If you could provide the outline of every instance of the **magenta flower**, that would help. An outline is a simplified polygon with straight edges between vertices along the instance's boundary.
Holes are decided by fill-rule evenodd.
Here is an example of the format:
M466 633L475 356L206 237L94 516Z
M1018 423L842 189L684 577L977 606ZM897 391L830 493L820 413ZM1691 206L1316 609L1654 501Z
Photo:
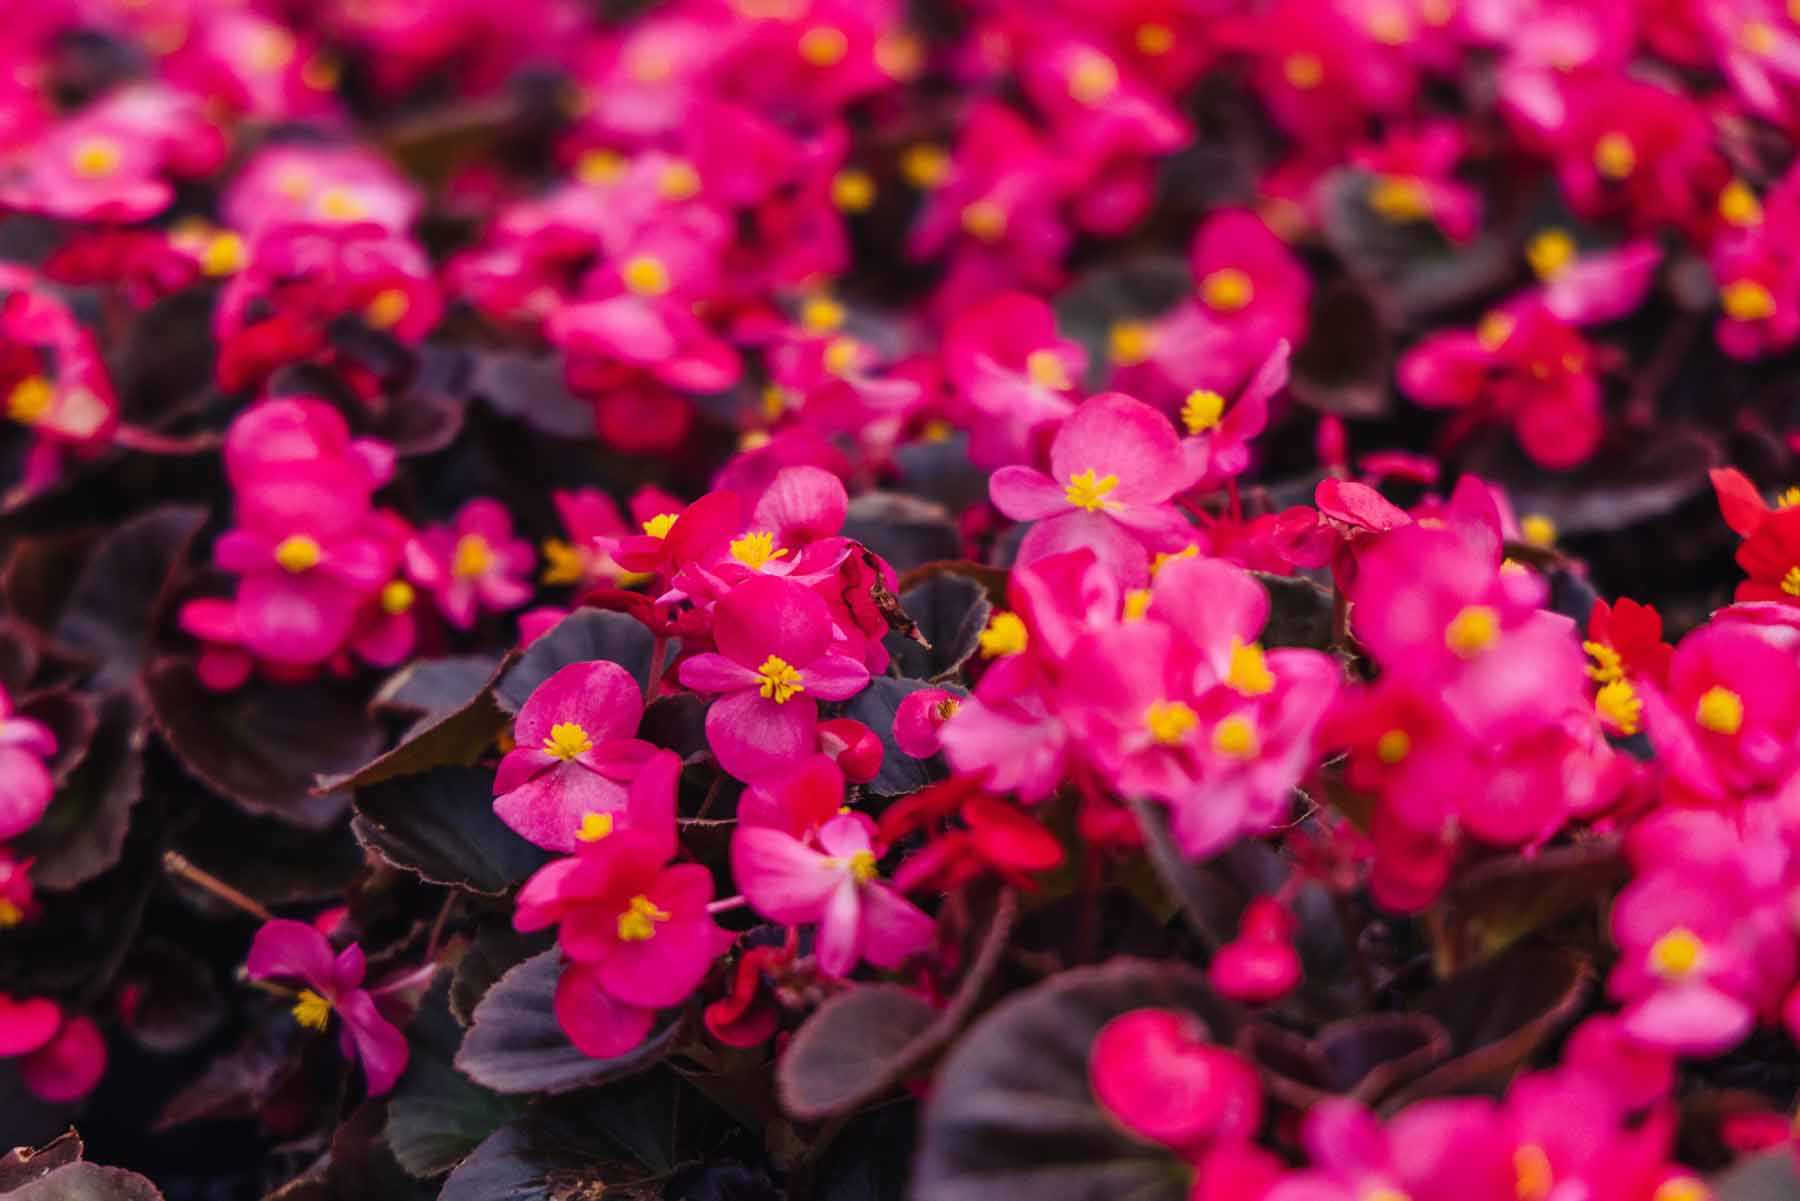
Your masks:
M536 688L521 709L513 729L517 746L502 759L494 784L496 815L523 838L547 849L569 853L607 831L628 806L627 784L639 775L656 749L634 737L644 708L637 682L617 663L602 661L569 664L557 671Z
M731 850L733 877L754 909L771 920L788 925L817 924L817 958L822 970L833 977L847 977L863 960L878 968L891 969L934 944L936 929L933 919L880 881L872 822L857 813L834 817L818 830L816 848L773 826L741 826L733 835Z
M589 589L605 584L622 584L628 574L612 557L620 539L630 533L616 500L597 489L586 488L572 491L558 490L551 495L568 536L567 540L551 539L542 544L547 566L541 577L544 584L569 585Z
M19 1058L18 1073L29 1091L44 1100L56 1103L74 1101L92 1091L104 1072L107 1058L105 1043L97 1025L87 1017L66 1013L52 1000L40 997L16 998L0 992L0 1059Z
M1671 657L1664 685L1640 687L1645 723L1662 767L1680 789L1712 802L1765 794L1778 789L1800 759L1800 629L1733 621L1708 624L1682 640Z
M1441 120L1424 122L1416 128L1390 131L1381 142L1355 147L1350 152L1350 162L1372 176L1365 200L1378 215L1397 224L1428 220L1453 241L1466 242L1476 234L1482 209L1478 191L1455 179L1454 171L1468 150L1468 138L1455 122Z
M1099 1031L1089 1056L1089 1080L1100 1105L1135 1134L1194 1158L1211 1143L1249 1140L1258 1132L1263 1112L1261 1088L1254 1066L1238 1055L1213 1043L1205 1025L1192 1015L1171 1010L1146 1008L1130 1011L1111 1020Z
M465 503L449 526L434 526L423 531L405 549L406 572L414 584L431 592L442 615L456 628L466 630L473 626L479 611L502 612L522 606L533 595L529 577L537 560L530 543L514 536L511 516L500 503L489 498L478 498Z
M735 586L714 608L713 636L719 652L696 655L680 664L680 682L696 691L724 694L707 710L707 739L722 769L748 782L790 766L817 749L818 701L844 700L862 690L870 680L867 667L834 648L832 622L825 602L808 589L785 579L757 575Z
M53 790L53 782L46 762L57 752L55 735L41 722L18 715L4 687L0 687L0 841L12 839L35 825L49 805Z
M946 375L968 409L969 455L975 466L990 469L1039 459L1042 440L1073 411L1087 365L1086 353L1078 344L1059 338L1051 306L1037 297L1017 292L999 295L959 315L946 332L943 353Z
M252 979L286 978L303 984L293 1008L295 1019L309 1029L324 1031L335 1012L340 1020L339 1043L344 1055L361 1060L371 1096L389 1093L407 1065L410 1047L401 1031L380 1012L364 981L366 962L362 949L354 943L334 954L326 935L305 922L277 918L264 924L255 936L244 971Z
M1178 550L1192 534L1192 526L1169 501L1192 481L1177 434L1166 418L1143 403L1119 393L1108 393L1083 402L1050 443L1050 475L1029 467L1008 466L994 473L988 489L996 507L1015 520L1036 522L1020 544L1018 561L1022 566L1078 546L1092 548L1103 565L1131 587L1147 580L1150 552Z

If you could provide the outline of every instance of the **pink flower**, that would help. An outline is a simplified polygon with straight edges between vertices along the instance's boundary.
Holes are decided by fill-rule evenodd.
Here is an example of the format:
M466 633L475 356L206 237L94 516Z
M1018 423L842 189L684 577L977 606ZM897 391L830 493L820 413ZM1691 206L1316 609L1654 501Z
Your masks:
M1262 896L1245 908L1237 938L1219 948L1208 967L1208 979L1223 996L1245 1003L1260 1004L1277 999L1293 989L1302 975L1302 965L1292 941L1298 924L1277 900Z
M1482 207L1478 192L1456 179L1454 172L1467 151L1467 137L1454 121L1428 121L1416 128L1392 131L1380 142L1352 148L1350 162L1372 176L1366 200L1378 214L1398 224L1428 219L1453 241L1466 242L1477 232Z
M1169 1009L1135 1009L1112 1019L1100 1031L1089 1054L1089 1079L1096 1097L1104 1109L1140 1137L1163 1144L1194 1160L1212 1143L1247 1141L1255 1136L1264 1114L1260 1084L1253 1066L1237 1054L1213 1043L1205 1025L1195 1016Z
M0 687L0 841L12 839L35 825L48 806L53 792L53 782L46 761L56 753L57 742L49 727L34 719L18 716L4 687Z
M1676 784L1699 797L1716 801L1765 794L1776 790L1792 771L1800 753L1800 631L1787 627L1731 621L1708 624L1682 640L1673 653L1664 686L1640 688L1647 727L1660 764Z
M628 573L613 560L612 553L620 539L629 532L618 505L611 496L592 487L572 491L558 490L551 494L569 540L549 539L543 545L547 566L541 582L551 585L573 585L581 589L623 582Z
M959 693L940 688L924 688L908 694L896 709L893 731L895 743L902 753L918 759L925 759L937 754L941 746L939 730L958 711L962 698Z
M58 122L33 144L13 147L0 164L0 206L71 221L134 222L156 215L171 203L175 191L161 175L162 156L156 143L101 112L87 111Z
M937 927L931 918L878 879L878 856L872 840L873 824L860 814L836 816L818 830L816 849L778 828L742 826L733 835L731 850L733 877L754 909L771 920L789 925L818 924L817 955L821 969L833 977L847 977L860 960L888 970L933 944Z
M381 1013L364 982L366 959L359 945L351 944L335 955L324 933L304 922L276 918L264 924L255 936L244 971L252 979L288 978L304 984L294 1006L294 1016L302 1026L323 1031L335 1013L340 1017L339 1045L345 1055L361 1060L371 1096L389 1093L407 1065L410 1047L401 1031Z
M29 1090L42 1099L55 1103L74 1102L89 1093L97 1086L105 1071L107 1056L105 1041L97 1024L86 1016L66 1015L53 1037L21 1060L19 1068L20 1077Z
M49 1042L62 1022L61 1011L55 1002L46 998L27 998L17 999L0 992L0 1058L9 1058L29 1053Z
M473 626L479 611L502 612L519 607L532 597L530 574L537 559L528 541L514 537L511 517L503 506L491 499L478 498L465 503L449 526L434 526L420 533L405 549L406 571L414 583L432 593L440 611L455 628L467 630Z
M823 600L806 588L778 577L756 576L736 585L714 608L713 636L719 652L697 655L681 663L680 682L696 691L724 694L707 711L706 726L709 744L723 769L748 782L792 765L817 749L818 701L844 700L864 689L870 677L866 666L834 649L831 616Z
M0 845L0 931L17 925L33 916L37 910L30 870L33 860L21 857L10 848Z
M1176 551L1191 534L1191 526L1169 500L1190 483L1190 470L1174 430L1159 412L1121 393L1107 393L1084 402L1059 430L1050 447L1050 475L1025 466L1002 467L990 480L989 491L996 507L1015 520L1036 522L1019 546L1018 562L1023 566L1071 548L1091 547L1103 564L1129 586L1146 581L1150 551Z
M969 456L976 466L989 469L1015 463L1031 463L1040 456L1042 439L1073 411L1087 365L1086 354L1078 344L1058 337L1053 309L1043 300L1025 293L1008 292L961 313L945 333L943 354L946 374L969 411L966 421L970 433Z
M513 830L536 845L566 853L576 850L579 842L595 839L628 809L627 784L645 769L656 749L634 737L644 709L637 681L615 662L573 663L558 670L535 689L520 711L514 729L517 746L502 761L495 780L495 813Z

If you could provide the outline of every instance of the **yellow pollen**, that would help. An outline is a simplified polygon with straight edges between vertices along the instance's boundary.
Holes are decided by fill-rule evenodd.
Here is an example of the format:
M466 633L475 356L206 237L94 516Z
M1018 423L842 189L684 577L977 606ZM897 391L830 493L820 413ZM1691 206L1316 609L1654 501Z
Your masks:
M1587 668L1588 675L1597 682L1605 683L1620 679L1623 675L1621 655L1610 645L1592 641L1583 641L1582 646L1584 651L1594 659L1595 663Z
M568 761L593 749L591 738L580 724L572 722L561 722L553 725L550 735L543 740L543 750L561 760Z
M790 402L796 399L790 391L774 383L770 383L764 389L761 395L761 408L766 419L771 422L776 421L788 409ZM764 431L746 431L746 437Z
M1720 292L1721 304L1727 316L1732 320L1744 322L1763 320L1773 315L1777 306L1772 294L1762 283L1747 279L1738 279L1724 286Z
M1026 371L1031 380L1041 387L1059 391L1067 389L1072 385L1061 358L1053 350L1039 349L1029 352L1026 361Z
M1616 679L1605 684L1596 692L1595 709L1599 716L1622 735L1629 736L1637 733L1640 727L1643 702L1630 682L1623 679Z
M671 920L671 913L658 907L645 894L638 894L631 899L628 908L617 918L617 934L620 941L631 942L647 941L655 936L655 922Z
M1653 1195L1651 1201L1712 1201L1713 1194L1700 1180L1692 1176L1676 1176L1663 1182Z
M1550 280L1563 272L1577 257L1578 248L1573 236L1558 226L1540 232L1533 237L1526 248L1526 257L1536 275L1542 280Z
M934 418L925 425L921 432L921 437L925 442L938 443L945 442L954 435L955 429L951 424L941 418Z
M766 430L753 430L746 430L738 439L738 447L740 451L748 452L760 449L772 442L772 435ZM765 404L768 402L765 396Z
M416 600L416 591L408 581L396 579L384 585L379 595L379 604L383 611L390 615L400 615L410 611Z
M332 1008L330 1000L310 989L303 989L298 995L296 1002L292 1008L293 1017L303 1027L317 1031L325 1030Z
M1152 601L1152 592L1146 588L1136 588L1126 592L1123 603L1123 619L1130 621L1142 620L1145 616Z
M911 146L902 154L900 162L901 172L909 184L920 190L930 190L942 185L948 175L950 167L949 155L940 147L924 143Z
M1655 972L1671 981L1678 981L1692 974L1699 966L1705 951L1704 944L1696 934L1686 927L1678 926L1665 933L1654 942L1649 953L1650 965Z
M1190 435L1198 435L1219 425L1225 406L1225 398L1217 392L1209 389L1198 389L1188 394L1181 411L1182 420Z
M583 152L577 161L575 172L577 179L585 185L596 186L613 183L623 177L627 168L626 160L615 151L603 148L595 148Z
M659 296L668 292L671 286L670 274L661 260L651 256L636 256L626 261L621 270L621 279L630 291L641 296Z
M1637 164L1637 153L1630 139L1623 132L1613 131L1603 135L1596 141L1593 152L1593 161L1596 168L1602 175L1614 181L1622 181L1633 173Z
M1521 1201L1541 1201L1549 1195L1554 1184L1554 1176L1552 1166L1545 1151L1537 1144L1525 1144L1517 1148L1513 1157L1517 1198Z
M0 898L0 929L11 928L21 923L24 918L24 912L22 908L7 898Z
M904 82L917 78L925 65L925 45L919 37L907 30L892 30L877 39L874 49L875 63L882 71L893 79Z
M1108 502L1103 498L1118 486L1118 477L1112 473L1096 478L1096 471L1091 468L1072 477L1065 490L1066 499L1072 506L1091 512L1101 511L1114 502Z
M1070 71L1068 79L1068 90L1071 97L1083 105L1092 106L1098 105L1116 91L1119 83L1119 73L1111 59L1102 54L1091 52L1079 55L1079 60Z
M871 851L863 850L853 853L849 858L848 864L852 875L858 884L866 884L876 879L878 875L878 867L875 855Z
M995 201L988 199L973 201L963 208L960 219L963 229L972 236L984 242L996 242L1004 236L1008 222L1006 211Z
M564 585L578 582L585 575L586 565L582 554L564 540L553 538L543 541L542 549L547 565L541 576L541 582L547 585Z
M1499 636L1498 614L1493 608L1485 605L1469 605L1460 610L1445 630L1445 644L1458 656L1465 659L1473 658L1488 649Z
M950 697L939 702L935 707L936 714L940 721L947 721L956 715L960 710L961 702L954 697Z
M980 649L984 657L991 658L1024 652L1028 644L1028 631L1023 621L1015 612L1003 611L993 614L989 623L979 636Z
M1172 561L1197 557L1199 552L1198 545L1190 544L1177 552L1157 552L1153 558L1150 567L1150 574L1154 577L1158 574L1164 565Z
M1134 36L1135 45L1139 52L1148 56L1155 57L1166 53L1174 47L1174 33L1168 26L1159 22L1146 22L1138 27Z
M1737 227L1752 227L1761 223L1763 214L1761 203L1753 190L1742 179L1734 179L1721 190L1718 202L1718 211L1722 219Z
M468 579L486 574L493 565L494 557L492 550L485 538L477 534L465 534L458 540L453 554L452 571L457 578Z
M335 187L327 190L320 196L317 206L319 213L329 219L339 221L350 221L359 219L367 215L367 208L354 194L343 188Z
M842 376L848 373L855 365L860 349L860 343L854 338L847 336L841 336L832 339L825 348L822 358L823 365L827 371L835 375Z
M1158 701L1151 704L1145 712L1145 724L1155 741L1164 745L1176 745L1186 740L1198 724L1198 716L1190 706L1180 701Z
M1368 202L1371 208L1386 220L1398 224L1418 221L1430 215L1431 209L1428 193L1419 179L1410 176L1384 175L1374 182L1368 193Z
M1388 1185L1377 1185L1370 1188L1359 1197L1358 1201L1412 1201L1411 1197L1403 1191Z
M778 549L774 546L773 535L770 531L753 531L729 542L729 552L734 559L755 570L761 570L769 561L786 556L789 552L787 548Z
M1317 87L1322 83L1324 75L1324 65L1318 56L1310 53L1297 53L1288 56L1283 63L1283 73L1286 80L1292 87L1302 90L1310 90Z
M653 516L642 523L642 529L649 535L659 539L666 538L669 531L678 520L679 514L673 513L664 513Z
M410 308L410 303L405 292L396 288L388 288L380 291L365 305L364 316L368 324L377 329L391 329L406 316Z
M1477 325L1476 335L1479 343L1483 348L1491 352L1497 350L1507 342L1516 327L1516 322L1510 315L1494 310L1485 315Z
M847 311L843 305L829 296L820 295L809 298L803 305L800 314L801 323L809 332L821 334L832 332L842 326L847 317Z
M241 270L247 259L245 245L242 237L234 232L226 231L209 238L200 257L200 265L204 274L213 278L231 275Z
M1225 718L1214 727L1212 742L1214 750L1220 754L1235 758L1246 759L1254 757L1258 750L1258 741L1254 727L1248 718L1235 714Z
M800 674L794 667L778 656L769 655L757 670L760 681L759 694L766 699L772 699L778 704L784 703L805 689Z
M1734 691L1716 685L1711 687L1700 697L1696 707L1695 720L1702 727L1714 733L1729 736L1737 734L1741 728L1744 712L1742 698Z
M322 556L322 548L316 540L307 535L295 534L284 539L275 547L274 556L277 563L286 570L296 574L309 570L318 564Z
M81 141L74 149L70 158L71 165L76 173L87 178L104 178L114 173L120 165L122 156L118 143L109 138L91 138Z
M1777 41L1776 31L1769 23L1759 20L1746 21L1740 28L1739 36L1742 46L1752 54L1765 55L1769 53L1775 48Z
M1402 45L1410 39L1411 28L1404 13L1394 8L1390 7L1373 14L1367 26L1372 38L1381 44L1393 46Z
M818 26L807 30L800 38L798 48L801 58L810 65L823 69L834 66L843 61L848 51L848 39L842 30L830 26Z
M337 87L342 75L342 67L335 58L324 54L314 54L302 68L300 77L303 84L316 91L329 91Z
M1142 322L1126 320L1115 323L1110 327L1108 335L1108 354L1114 363L1121 366L1131 366L1144 362L1153 350L1154 336L1149 326Z
M43 375L32 375L21 380L10 392L7 399L7 415L12 419L26 425L36 424L46 416L54 404L55 388Z
M832 182L832 202L838 209L848 212L859 213L868 210L874 203L877 193L876 185L870 175L860 170L848 169L837 173Z
M1500 571L1506 575L1517 575L1529 572L1530 568L1510 557L1505 557L1500 566Z
M1215 270L1203 278L1200 285L1200 297L1208 307L1220 312L1233 312L1243 309L1254 297L1254 287L1251 278L1243 271L1229 267Z
M1776 507L1784 509L1800 504L1800 487L1789 487L1776 498Z
M1242 644L1234 639L1230 654L1225 683L1236 692L1248 696L1264 695L1273 690L1275 683L1275 678L1268 668L1263 650L1259 643Z
M1520 526L1524 541L1531 545L1539 547L1550 547L1555 543L1558 531L1554 521L1544 514L1528 514L1521 519Z
M588 843L597 842L611 835L614 829L614 816L610 813L590 812L583 813L580 825L575 836L578 841Z
M1780 585L1781 591L1788 595L1800 598L1800 566L1791 566L1785 574Z
M1382 763L1391 766L1403 761L1410 753L1411 743L1409 734L1403 729L1397 727L1388 730L1379 737L1376 744L1376 753Z
M673 201L685 200L697 195L701 188L701 180L696 168L684 161L677 161L666 166L661 173L657 182L658 191L666 199Z

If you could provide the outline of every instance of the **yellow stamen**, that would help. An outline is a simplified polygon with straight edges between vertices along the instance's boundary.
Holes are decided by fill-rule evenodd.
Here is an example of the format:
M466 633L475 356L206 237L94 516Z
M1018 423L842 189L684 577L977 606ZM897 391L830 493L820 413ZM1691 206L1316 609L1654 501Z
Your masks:
M734 559L755 570L761 570L769 561L786 556L789 552L787 548L775 549L772 532L767 531L755 531L729 542L729 552Z
M784 703L805 689L800 674L794 667L778 656L769 655L757 670L760 679L759 694L766 699L772 699L778 704Z
M274 552L275 561L287 571L297 574L309 570L318 564L322 556L322 548L316 540L306 535L296 534L283 539L277 546Z
M1180 701L1158 701L1151 704L1145 712L1145 723L1155 741L1164 745L1175 745L1183 742L1198 725L1198 716L1190 706Z
M821 334L832 332L843 325L847 317L847 311L843 305L829 296L820 295L808 298L802 306L800 314L801 323L809 332Z
M1800 504L1800 487L1788 487L1776 499L1776 507L1784 509Z
M1375 212L1392 223L1401 224L1418 221L1430 215L1431 207L1428 193L1420 180L1415 177L1394 175L1385 175L1375 181L1368 192L1368 203Z
M701 188L701 180L696 168L684 161L678 161L665 166L657 181L658 192L667 200L676 201L689 199L698 194Z
M908 30L891 30L877 39L874 49L874 57L877 67L895 81L908 82L917 78L923 71L927 52L922 39Z
M630 291L641 296L658 296L667 293L671 286L671 276L662 261L652 256L640 255L629 259L621 268L621 279Z
M368 210L361 200L351 192L341 187L332 187L321 194L316 207L322 216L335 221L351 221L361 219L367 215Z
M1763 320L1773 315L1777 307L1774 297L1767 287L1757 281L1746 279L1738 279L1724 286L1720 292L1721 304L1727 316L1732 320L1746 322Z
M398 616L411 610L416 600L416 590L407 580L395 579L384 585L379 595L379 605L386 614Z
M1445 644L1458 656L1465 659L1473 658L1488 649L1499 636L1498 614L1493 608L1483 605L1470 605L1464 607L1448 625L1445 634Z
M837 173L832 182L832 200L834 205L841 210L854 213L864 212L873 206L877 193L876 186L871 176L864 171L849 169Z
M310 989L303 989L298 995L296 1002L292 1008L293 1016L301 1026L317 1031L325 1030L332 1008L330 1000Z
M112 174L117 170L122 160L121 150L117 142L108 138L89 138L82 141L75 147L71 155L71 166L77 174L89 178L103 178Z
M1410 753L1411 743L1409 734L1403 729L1396 727L1386 731L1377 740L1376 753L1382 763L1391 766L1403 761Z
M1780 585L1781 591L1788 595L1800 598L1800 565L1790 567L1783 577Z
M1578 250L1576 242L1566 229L1554 227L1539 232L1531 239L1526 250L1526 256L1533 270L1541 280L1550 280L1562 273L1577 258Z
M1515 1190L1518 1201L1543 1201L1549 1195L1554 1184L1554 1173L1547 1154L1539 1145L1527 1143L1516 1148L1513 1158L1515 1177Z
M1225 398L1217 392L1209 389L1197 389L1188 395L1183 405L1181 415L1185 427L1190 435L1198 435L1219 425L1225 406Z
M1225 718L1214 727L1212 743L1214 750L1220 754L1235 758L1246 759L1254 757L1258 749L1258 741L1254 727L1248 718L1235 714Z
M679 513L664 513L653 516L642 523L642 529L649 535L659 539L666 538L669 531L678 519Z
M645 894L638 894L630 900L628 909L617 918L617 936L621 941L630 942L646 941L655 936L655 922L669 921L673 914L658 907Z
M1544 514L1528 514L1520 520L1521 533L1525 542L1534 546L1547 548L1555 543L1558 531L1554 521Z
M1483 348L1491 352L1497 350L1507 342L1516 327L1516 321L1509 315L1496 310L1485 315L1477 325L1476 335L1479 343Z
M0 929L11 928L21 923L24 918L24 912L22 908L7 898L0 898Z
M947 721L956 715L960 710L961 702L952 696L939 702L934 708L939 721Z
M1602 175L1614 181L1622 181L1633 173L1637 164L1637 153L1630 139L1623 132L1613 131L1601 136L1596 142L1593 153L1594 166Z
M206 276L216 278L234 274L241 270L247 260L245 244L241 236L234 232L224 231L209 238L200 256L200 267Z
M1061 391L1069 388L1071 383L1061 358L1056 352L1048 349L1039 349L1029 352L1026 361L1026 371L1031 380L1041 387Z
M1153 556L1150 567L1150 573L1154 578L1166 564L1172 561L1197 557L1199 552L1198 545L1190 544L1179 551L1171 553L1167 552L1158 552Z
M1118 486L1118 477L1112 473L1096 478L1096 471L1091 468L1072 477L1065 490L1066 499L1072 506L1091 512L1101 511L1112 503L1103 499Z
M593 749L592 740L580 724L572 722L561 722L553 725L550 735L544 739L542 750L562 760L568 761Z
M1154 336L1149 326L1142 322L1127 320L1114 323L1108 331L1108 355L1114 363L1121 366L1132 366L1145 361L1153 350Z
M544 540L542 547L547 566L540 579L545 585L564 585L579 582L586 573L585 561L581 552L564 540L553 538Z
M1167 53L1174 45L1174 33L1167 25L1157 22L1146 22L1138 27L1134 36L1135 45L1139 52L1148 56L1155 57Z
M826 370L834 375L841 376L847 375L856 365L861 348L860 344L854 337L840 336L831 339L824 349L822 363Z
M1409 1195L1398 1189L1388 1185L1375 1185L1360 1195L1358 1201L1412 1201Z
M1152 591L1147 588L1137 588L1126 591L1123 603L1123 620L1133 621L1140 620L1146 615L1152 600Z
M1700 698L1696 706L1695 719L1700 726L1714 733L1729 736L1737 734L1741 728L1744 712L1742 698L1734 691L1715 685L1707 690Z
M1605 684L1596 693L1595 708L1600 717L1622 735L1630 736L1638 732L1640 727L1643 702L1629 681L1618 678Z
M457 578L466 579L478 577L487 573L493 565L494 554L486 539L477 534L465 534L458 540L453 555L452 572Z
M872 852L865 850L853 852L849 859L849 867L852 875L858 884L866 884L876 879L879 873L876 857Z
M1587 668L1588 675L1597 682L1605 683L1620 679L1623 675L1621 655L1610 645L1585 640L1582 645L1584 651L1594 659L1595 663Z
M1231 649L1225 683L1235 691L1245 696L1265 695L1274 688L1275 679L1268 667L1263 650L1259 643L1242 644L1234 639Z
M1097 52L1082 53L1068 74L1068 90L1071 97L1079 103L1089 106L1099 105L1117 90L1119 83L1119 73L1111 59Z
M1762 222L1763 210L1759 199L1747 183L1740 179L1734 179L1721 190L1718 201L1718 211L1722 219L1732 225L1742 228L1754 227Z
M984 242L992 243L1001 239L1005 234L1008 223L1007 212L996 202L989 199L981 199L970 203L963 208L960 219L963 229L972 236Z
M1323 80L1324 70L1323 63L1317 55L1306 53L1296 53L1288 56L1283 63L1283 73L1286 80L1291 86L1301 90L1310 90L1318 87Z
M949 155L940 147L929 144L917 144L908 148L901 156L900 165L902 174L909 184L920 190L930 190L942 185L948 176L950 165Z
M1665 933L1654 942L1649 953L1650 966L1658 974L1671 981L1678 981L1692 974L1700 965L1705 949L1702 940L1689 928L1678 926Z
M1739 29L1739 40L1744 49L1755 55L1768 55L1777 45L1777 35L1775 29L1767 21L1751 20L1745 22Z
M583 813L580 825L575 836L578 841L586 843L597 842L611 835L614 829L614 816L610 813L590 812Z
M1028 644L1028 631L1022 619L1015 613L1007 611L994 613L987 626L979 636L980 649L984 657L991 658L1024 652Z
M36 424L48 414L55 402L55 387L43 375L32 375L23 379L13 387L7 398L7 415L12 419L26 425Z
M1698 1178L1691 1176L1676 1176L1663 1182L1653 1195L1651 1201L1712 1201L1714 1195Z
M410 302L405 292L397 288L386 288L376 293L365 306L364 315L366 322L375 329L391 329L405 317L410 309Z
M842 30L829 26L818 26L807 30L800 38L798 48L801 58L810 65L822 69L832 67L843 61L848 51L848 39Z
M627 163L623 156L612 150L603 148L595 148L583 152L577 161L575 170L576 178L583 184L590 186L599 186L616 182L626 174Z
M1234 312L1242 309L1250 303L1254 296L1254 287L1251 278L1241 269L1226 267L1211 272L1202 279L1200 285L1200 297L1208 307L1220 312Z

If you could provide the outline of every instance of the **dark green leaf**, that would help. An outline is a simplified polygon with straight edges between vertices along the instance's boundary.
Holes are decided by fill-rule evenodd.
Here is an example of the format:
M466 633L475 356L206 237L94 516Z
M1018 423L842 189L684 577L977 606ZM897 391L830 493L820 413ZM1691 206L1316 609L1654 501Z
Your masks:
M189 546L208 517L203 507L171 505L151 510L106 533L85 564L51 632L60 644L91 657L96 665L94 681L99 688L114 688L133 681L142 666L171 584L186 558Z
M961 536L948 511L936 504L906 494L875 492L859 496L851 500L842 534L859 542L903 573L930 561L955 558L961 550Z
M975 652L992 610L980 581L946 570L900 593L900 604L907 614L917 623L931 646L929 650L898 633L891 632L883 639L901 676L919 679L936 679L957 671Z
M482 768L447 766L358 789L352 826L359 840L393 865L415 873L428 882L462 888L487 895L499 895L520 884L551 856L510 830L493 812L493 772Z
M635 677L641 689L647 690L654 638L642 624L623 613L582 607L569 615L531 644L494 688L499 705L508 713L516 714L539 684L560 669L572 663L605 660L619 664Z
M525 1104L520 1099L500 1096L475 1083L454 1068L453 1061L464 1031L447 1006L451 983L441 974L426 996L408 1031L412 1052L406 1070L388 1101L387 1139L396 1159L409 1173L425 1178L450 1170L502 1124L520 1115Z

